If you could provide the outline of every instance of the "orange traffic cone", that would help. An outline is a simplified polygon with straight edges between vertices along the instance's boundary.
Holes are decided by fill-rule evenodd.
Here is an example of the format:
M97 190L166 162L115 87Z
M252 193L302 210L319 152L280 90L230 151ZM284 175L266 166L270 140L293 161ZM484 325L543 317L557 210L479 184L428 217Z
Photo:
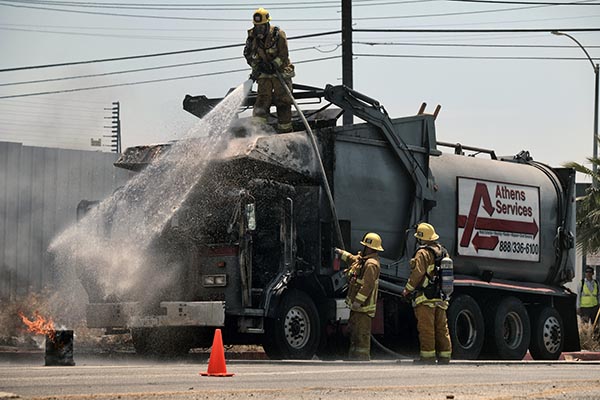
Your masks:
M227 373L225 359L224 350L221 331L220 329L216 329L209 361L208 369L207 372L201 372L200 375L205 376L213 376L224 377L233 376L233 373Z

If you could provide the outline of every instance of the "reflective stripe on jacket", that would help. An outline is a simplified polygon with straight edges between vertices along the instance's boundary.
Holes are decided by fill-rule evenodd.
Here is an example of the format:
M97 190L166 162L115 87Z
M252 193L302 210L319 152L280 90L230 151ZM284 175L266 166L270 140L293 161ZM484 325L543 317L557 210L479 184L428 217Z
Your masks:
M598 284L595 279L593 282L593 289L594 290L590 291L588 286L585 281L582 284L582 290L580 302L580 307L589 308L594 307L598 305Z
M348 294L346 298L346 303L350 308L353 302L358 302L361 306L356 312L366 313L371 317L375 316L376 307L378 292L378 280L380 272L380 266L379 257L376 253L366 256L362 256L360 252L355 256L348 252L344 251L341 257L344 262L351 264L346 272L349 282Z

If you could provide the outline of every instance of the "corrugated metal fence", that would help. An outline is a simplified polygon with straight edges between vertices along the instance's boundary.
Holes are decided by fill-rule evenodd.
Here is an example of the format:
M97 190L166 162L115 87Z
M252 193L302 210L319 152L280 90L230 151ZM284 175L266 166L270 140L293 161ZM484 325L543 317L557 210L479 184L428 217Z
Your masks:
M0 299L11 299L18 295L40 290L46 285L53 282L53 275L50 258L47 248L53 237L76 219L76 208L80 200L85 199L90 200L103 199L119 186L123 185L130 176L130 172L112 167L117 155L109 153L25 146L19 143L0 142Z

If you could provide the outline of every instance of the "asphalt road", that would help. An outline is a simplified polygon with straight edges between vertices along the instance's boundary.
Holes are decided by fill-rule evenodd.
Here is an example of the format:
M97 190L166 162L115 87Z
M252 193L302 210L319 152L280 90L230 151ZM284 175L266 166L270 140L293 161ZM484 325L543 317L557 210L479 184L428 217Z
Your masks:
M131 399L152 398L189 399L347 399L351 398L386 399L600 399L600 362L502 362L456 362L446 366L418 366L410 362L376 361L363 363L310 361L306 362L229 361L226 369L236 375L227 378L199 376L208 368L206 362L194 361L162 362L133 358L121 360L77 359L77 367L43 367L43 360L17 363L0 359L0 400L12 394L21 398L52 399Z

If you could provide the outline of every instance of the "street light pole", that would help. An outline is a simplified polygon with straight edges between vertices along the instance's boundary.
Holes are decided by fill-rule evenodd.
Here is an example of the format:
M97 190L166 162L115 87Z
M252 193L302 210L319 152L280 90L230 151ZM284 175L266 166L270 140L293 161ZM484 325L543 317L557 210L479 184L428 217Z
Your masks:
M585 48L579 41L569 34L557 31L551 31L552 34L560 36L567 36L577 44L584 52L593 67L595 75L595 90L594 113L594 120L593 151L593 159L597 161L598 155L598 118L600 82L599 75L599 65L595 63ZM592 187L597 189L598 183L596 178L597 170L597 165L593 162L592 167L593 174L592 181Z

